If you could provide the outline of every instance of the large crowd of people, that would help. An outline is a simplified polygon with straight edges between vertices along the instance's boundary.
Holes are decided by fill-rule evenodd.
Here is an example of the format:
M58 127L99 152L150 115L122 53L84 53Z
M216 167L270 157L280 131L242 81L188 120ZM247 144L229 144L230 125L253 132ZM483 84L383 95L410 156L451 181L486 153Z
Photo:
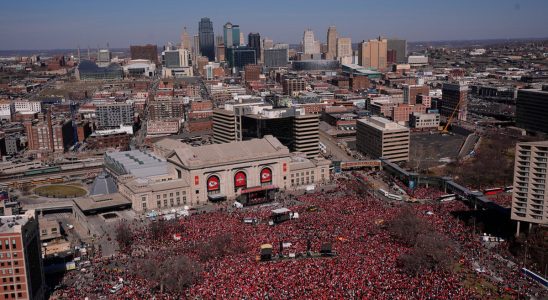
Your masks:
M336 179L339 188L334 191L303 195L285 202L285 206L299 214L299 218L272 226L268 222L272 207L255 207L238 210L224 210L182 218L169 223L168 229L159 237L155 237L146 221L132 227L134 240L130 250L105 259L98 253L87 273L77 272L68 273L64 280L65 287L55 294L61 298L82 299L89 296L91 300L105 294L110 298L128 299L176 299L183 298L206 299L432 299L495 299L505 294L514 297L519 292L535 293L533 285L520 275L518 267L505 263L504 248L487 249L465 224L452 216L451 212L468 209L462 202L415 204L390 203L363 192L358 181L349 176ZM385 226L402 210L402 205L408 206L434 230L456 243L457 249L456 266L450 270L431 270L412 276L401 271L397 262L398 256L411 250L390 236ZM198 280L180 292L160 288L155 280L148 278L145 271L140 272L139 258L153 259L160 266L164 261L183 255L202 264L202 270ZM201 259L198 246L228 233L234 252L205 260ZM309 248L318 253L323 243L329 243L336 254L332 257L306 257L288 258L290 253L305 253ZM278 257L280 241L286 244L281 253L285 258L264 262L257 259L261 244L273 244L273 255ZM421 198L429 198L428 193L440 193L429 189L420 189L414 193ZM123 287L114 293L109 290L123 279ZM248 218L260 220L257 224L247 224L242 221ZM485 270L474 270L479 263ZM181 239L173 239L175 233Z

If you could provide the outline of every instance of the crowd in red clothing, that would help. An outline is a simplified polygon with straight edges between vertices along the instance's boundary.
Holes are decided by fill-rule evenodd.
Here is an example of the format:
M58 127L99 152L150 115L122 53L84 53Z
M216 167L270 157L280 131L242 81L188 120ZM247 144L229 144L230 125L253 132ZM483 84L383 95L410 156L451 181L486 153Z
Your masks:
M512 194L510 193L502 193L500 194L496 194L498 195L488 197L488 199L494 202L503 207L511 207L512 199Z
M120 255L105 259L96 257L87 277L72 272L65 277L67 287L59 292L63 297L77 299L107 295L111 298L152 299L171 299L186 298L209 299L452 299L474 299L495 298L510 290L528 291L532 286L519 275L517 268L511 268L497 260L462 223L450 215L452 211L469 209L459 202L412 205L413 210L437 231L457 242L461 271L429 271L414 277L401 272L396 263L398 256L410 250L389 235L384 225L400 212L402 203L388 203L361 193L356 180L340 178L337 182L339 187L336 191L299 196L297 204L288 207L300 217L275 226L262 222L256 225L242 223L244 218L256 218L263 221L268 220L272 207L259 207L242 210L213 212L180 219L172 223L163 238L155 239L147 226L139 226L134 229L135 240L130 255ZM134 271L135 256L152 257L159 261L183 255L199 261L196 245L226 233L230 234L241 250L236 253L204 261L200 280L179 294L168 291L160 293L156 283ZM306 252L309 239L312 251L318 252L322 243L331 243L336 257L287 259L265 262L256 261L260 245L267 243L274 245L274 255L279 254L276 246L281 242L292 244L283 254ZM496 286L494 290L482 293L474 287L462 283L471 276L482 276ZM495 274L476 275L472 266L476 261L499 271ZM112 296L108 291L121 277L124 281L124 287ZM181 240L175 241L171 236L176 233L181 234ZM428 193L430 189L422 189L419 193ZM492 280L494 276L501 278L499 282Z

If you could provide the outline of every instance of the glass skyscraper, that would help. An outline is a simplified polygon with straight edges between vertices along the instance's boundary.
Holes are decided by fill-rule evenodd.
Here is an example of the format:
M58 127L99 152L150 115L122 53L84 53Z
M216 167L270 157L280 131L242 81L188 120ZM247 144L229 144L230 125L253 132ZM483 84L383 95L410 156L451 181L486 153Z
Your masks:
M211 61L215 61L215 54L214 37L213 24L209 18L204 17L200 20L199 25L199 43L201 55L205 56Z
M240 45L240 29L239 25L233 24L229 22L223 26L223 33L225 48L230 48L235 47Z

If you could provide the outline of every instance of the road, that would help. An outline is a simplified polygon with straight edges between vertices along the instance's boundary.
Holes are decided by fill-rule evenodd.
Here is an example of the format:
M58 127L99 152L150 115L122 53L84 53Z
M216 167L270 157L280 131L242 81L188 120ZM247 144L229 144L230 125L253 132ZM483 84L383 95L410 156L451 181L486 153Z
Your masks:
M333 155L332 156L331 160L350 161L356 160L355 159L346 153L347 152L337 145L338 142L330 136L321 130L319 130L319 136L320 142L324 144L326 146L327 150L327 154Z

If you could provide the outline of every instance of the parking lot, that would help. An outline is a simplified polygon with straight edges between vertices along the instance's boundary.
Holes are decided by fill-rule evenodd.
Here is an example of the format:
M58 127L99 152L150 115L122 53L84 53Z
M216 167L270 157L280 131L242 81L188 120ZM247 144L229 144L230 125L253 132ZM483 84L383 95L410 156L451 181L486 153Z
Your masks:
M430 134L432 133L411 133L410 150L410 165L422 169L433 167L439 165L456 160L461 147L467 137L461 135L451 134L441 134L437 132Z

